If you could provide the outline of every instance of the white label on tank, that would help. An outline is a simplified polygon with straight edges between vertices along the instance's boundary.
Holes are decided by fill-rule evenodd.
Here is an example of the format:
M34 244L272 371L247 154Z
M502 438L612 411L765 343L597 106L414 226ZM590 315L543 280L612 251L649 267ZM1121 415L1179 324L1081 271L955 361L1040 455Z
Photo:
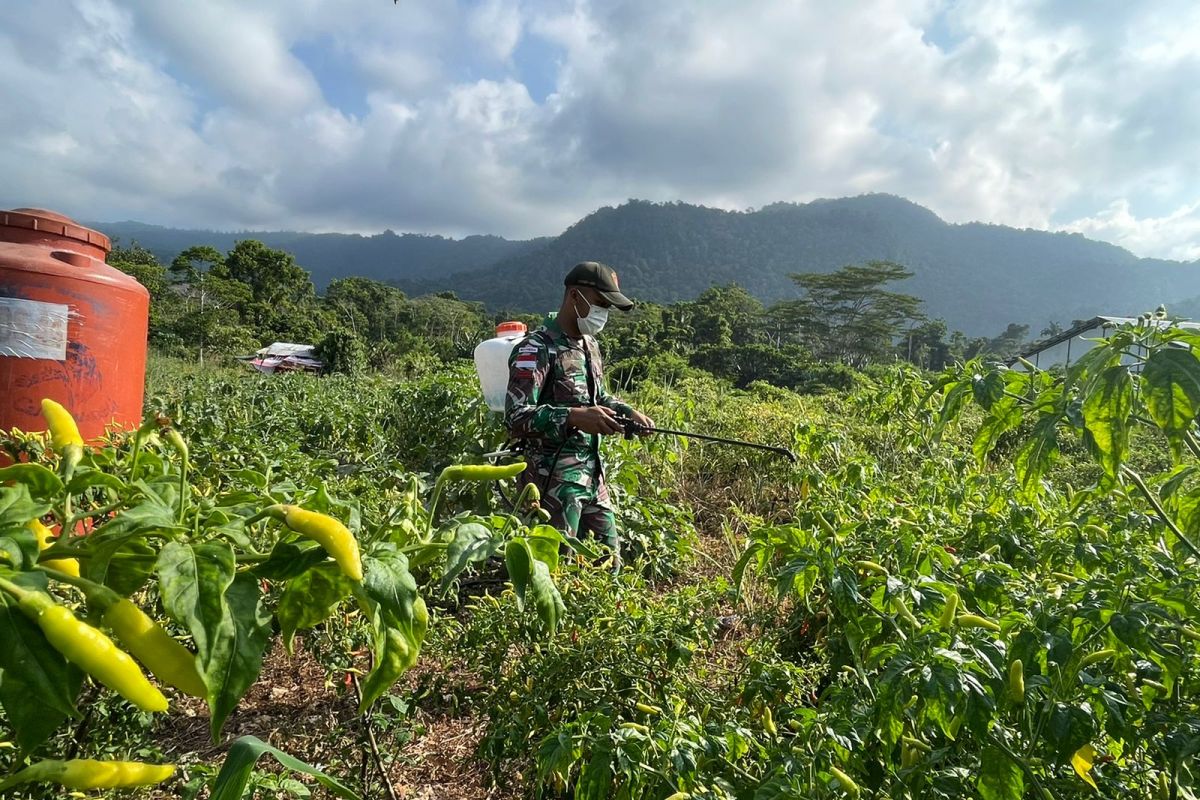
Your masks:
M0 297L0 356L42 359L65 360L68 340L69 306L8 297Z

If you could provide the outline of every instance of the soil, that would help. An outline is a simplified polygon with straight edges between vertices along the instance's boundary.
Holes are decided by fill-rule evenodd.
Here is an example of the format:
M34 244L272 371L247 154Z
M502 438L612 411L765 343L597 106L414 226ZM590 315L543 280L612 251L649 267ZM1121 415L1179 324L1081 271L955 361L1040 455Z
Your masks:
M209 716L204 702L190 698L176 698L172 715L163 722L159 741L167 756L183 766L200 762L220 764L230 743L240 736L252 735L336 777L355 777L346 784L368 783L363 800L390 800L367 744L352 685L342 681L327 683L324 669L298 640L293 654L288 654L278 642L265 659L262 673L225 725L222 745L213 746L209 737ZM408 715L374 734L396 800L515 800L526 795L520 774L512 775L505 788L495 787L489 766L476 755L487 721L469 708L457 712L435 702L421 702ZM724 609L716 645L705 657L706 665L717 675L736 676L743 659L742 644L749 632L734 608ZM680 585L728 575L734 558L723 536L710 527L699 537L697 559L685 578L659 585L663 592ZM453 680L460 686L478 685L479 676L458 675L456 664L438 664L439 676L431 673L433 666L423 661L407 675L394 693L400 697L424 682ZM307 776L292 775L311 789L313 799L335 797ZM178 782L148 796L158 800L180 797ZM255 768L273 773L283 768L265 755Z
M262 673L226 724L221 746L213 746L209 737L209 716L204 702L191 698L176 698L173 713L162 725L160 743L167 757L182 765L200 762L220 763L230 743L242 735L253 735L336 777L354 774L357 783L365 772L369 785L363 798L389 798L365 741L352 686L327 684L323 667L299 643L291 656L278 643L265 660ZM473 714L452 715L417 708L408 719L388 732L376 732L377 745L396 797L402 800L457 798L464 800L505 800L521 796L515 788L504 792L493 787L488 766L475 755L486 722ZM335 797L307 776L292 776L311 789L313 798ZM156 800L178 797L181 787L176 783L150 795ZM256 766L265 771L278 771L281 767L267 755ZM415 670L410 685L420 675Z

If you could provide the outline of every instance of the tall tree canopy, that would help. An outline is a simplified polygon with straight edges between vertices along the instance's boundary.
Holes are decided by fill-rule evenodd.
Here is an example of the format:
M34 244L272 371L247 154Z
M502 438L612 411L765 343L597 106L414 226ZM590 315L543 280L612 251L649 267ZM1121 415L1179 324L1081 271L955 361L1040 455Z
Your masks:
M907 324L921 319L921 300L915 296L888 291L887 284L910 277L912 273L897 263L873 260L862 266L850 265L832 273L797 273L790 277L806 293L803 298L778 304L775 316L792 329L802 343L821 359L843 363L858 368L873 362L893 359L893 342L903 333Z

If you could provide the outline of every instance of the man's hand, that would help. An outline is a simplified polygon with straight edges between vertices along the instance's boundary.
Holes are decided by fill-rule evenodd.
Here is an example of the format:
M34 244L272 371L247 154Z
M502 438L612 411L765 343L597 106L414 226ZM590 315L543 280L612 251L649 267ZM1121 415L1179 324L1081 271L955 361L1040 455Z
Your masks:
M638 436L643 437L651 435L654 424L653 420L646 415L639 411L633 409L631 417L640 427L635 431Z
M585 433L607 435L619 434L623 432L622 426L615 418L616 412L604 406L593 406L571 408L568 413L567 421L569 425Z

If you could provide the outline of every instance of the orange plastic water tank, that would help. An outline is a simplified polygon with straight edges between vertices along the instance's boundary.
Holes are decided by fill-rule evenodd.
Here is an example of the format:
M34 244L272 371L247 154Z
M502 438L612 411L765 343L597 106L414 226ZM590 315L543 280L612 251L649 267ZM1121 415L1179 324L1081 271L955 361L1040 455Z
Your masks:
M111 246L108 236L81 226L63 215L40 209L22 208L0 212L0 429L46 430L39 404L47 396L61 403L73 414L85 439L100 437L112 424L129 429L141 423L146 362L149 295L145 288L133 278L104 263Z

